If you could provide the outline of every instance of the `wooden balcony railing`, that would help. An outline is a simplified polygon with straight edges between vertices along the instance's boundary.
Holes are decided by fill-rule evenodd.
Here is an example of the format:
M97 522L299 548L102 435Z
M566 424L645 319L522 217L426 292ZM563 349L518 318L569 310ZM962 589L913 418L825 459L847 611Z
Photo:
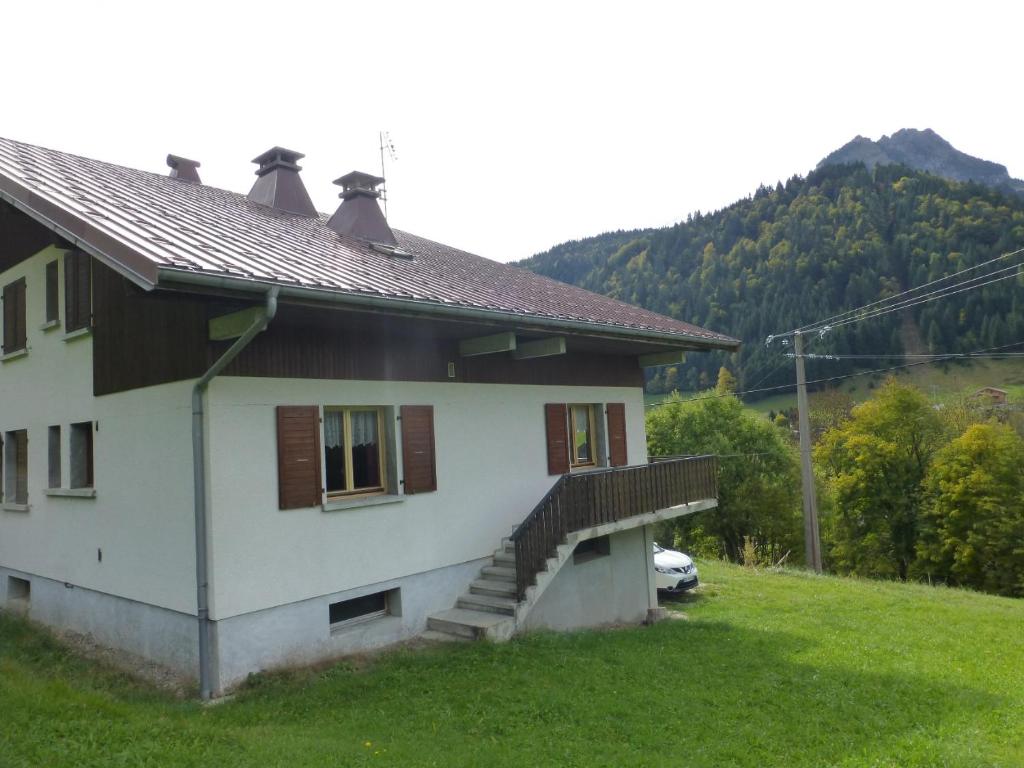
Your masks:
M563 475L511 536L515 549L517 590L519 599L523 599L527 587L534 583L537 574L569 533L703 499L717 498L717 458L712 456L658 458L647 464Z

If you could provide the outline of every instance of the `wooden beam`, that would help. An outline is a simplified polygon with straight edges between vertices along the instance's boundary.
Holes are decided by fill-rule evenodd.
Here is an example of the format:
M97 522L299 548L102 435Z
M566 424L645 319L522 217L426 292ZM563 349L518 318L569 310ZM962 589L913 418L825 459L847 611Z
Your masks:
M209 339L215 341L222 341L240 337L253 323L259 317L263 315L265 309L261 306L255 306L222 316L211 318L209 322Z
M513 359L520 360L561 355L566 354L566 341L565 337L551 337L548 338L525 342L518 345L517 349L513 353Z
M468 357L514 351L516 350L516 340L514 332L504 332L491 335L464 339L459 342L459 352L462 357Z
M685 361L685 353L681 351L672 351L670 352L656 353L646 354L638 356L639 365L644 368L664 365L681 364Z

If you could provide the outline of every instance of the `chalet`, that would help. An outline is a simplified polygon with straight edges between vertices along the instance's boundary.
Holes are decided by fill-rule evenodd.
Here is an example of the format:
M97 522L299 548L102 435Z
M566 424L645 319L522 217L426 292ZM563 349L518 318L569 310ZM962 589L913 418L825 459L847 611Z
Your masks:
M970 397L980 403L991 406L1005 406L1007 403L1007 398L1008 394L1006 390L992 386L985 386L974 392Z
M256 670L326 658L431 633L503 639L521 631L643 621L657 605L652 576L651 523L717 504L714 458L647 462L641 368L680 359L685 350L736 349L736 340L391 228L377 204L379 178L356 172L339 178L341 204L331 216L316 212L300 177L299 153L276 147L257 157L256 181L247 195L203 185L197 162L169 155L170 175L151 174L0 138L0 284L3 307L0 406L2 509L0 516L0 605L52 626L90 634L102 644L139 654L198 679L204 696L220 693Z

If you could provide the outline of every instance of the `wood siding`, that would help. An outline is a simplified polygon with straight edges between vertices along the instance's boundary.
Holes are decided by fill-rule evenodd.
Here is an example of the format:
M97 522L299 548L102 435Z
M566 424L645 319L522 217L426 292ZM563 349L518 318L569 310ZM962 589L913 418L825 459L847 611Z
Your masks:
M609 462L612 467L628 465L628 458L626 437L625 403L608 403L606 407L607 415Z
M405 495L437 490L433 407L402 405L400 409L402 440L402 452L404 481L403 486Z
M568 429L567 422L567 407L565 403L545 404L545 416L548 470L549 475L561 475L569 472Z
M501 354L462 359L457 352L459 339L492 332L493 328L411 318L282 304L274 321L226 369L222 375L347 380L378 380L504 384L571 385L642 387L643 377L635 355L571 350L566 355L518 361ZM94 392L98 395L200 376L233 342L208 340L208 319L254 304L195 295L160 292L147 294L97 262L94 266ZM455 377L448 377L448 363L454 363Z
M277 406L277 416L278 482L279 486L279 509L285 510L311 507L320 503L322 495L319 408L315 406Z

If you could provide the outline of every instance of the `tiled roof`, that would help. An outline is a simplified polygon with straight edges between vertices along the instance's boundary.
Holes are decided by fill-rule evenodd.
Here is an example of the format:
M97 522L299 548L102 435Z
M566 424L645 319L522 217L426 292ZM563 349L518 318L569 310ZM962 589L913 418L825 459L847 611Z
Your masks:
M513 267L396 230L397 244L414 258L400 258L377 251L364 242L338 235L325 225L327 217L307 218L281 213L249 201L245 195L59 152L0 138L0 194L45 215L76 237L153 286L173 276L172 270L254 282L313 288L343 295L412 300L438 309L464 307L559 321L590 324L625 337L631 332L667 334L716 346L731 347L738 343L731 338Z

